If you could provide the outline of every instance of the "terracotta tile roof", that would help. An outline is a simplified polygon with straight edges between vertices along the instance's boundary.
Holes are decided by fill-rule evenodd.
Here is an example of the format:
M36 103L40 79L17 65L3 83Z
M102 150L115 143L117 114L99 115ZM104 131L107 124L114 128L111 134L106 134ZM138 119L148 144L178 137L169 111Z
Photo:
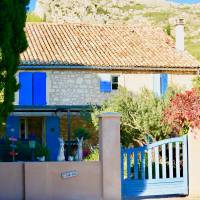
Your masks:
M153 68L157 69L162 68L168 69L172 68L185 69L195 69L200 67L200 63L196 60L186 51L181 53L176 51L173 40L161 30L156 28L140 26L127 26L105 25L72 24L68 23L61 24L49 23L27 23L26 28L26 32L29 45L28 49L21 56L21 65L26 66L58 66L79 66L80 68L85 66L93 68L110 69L132 69L139 68L146 70Z

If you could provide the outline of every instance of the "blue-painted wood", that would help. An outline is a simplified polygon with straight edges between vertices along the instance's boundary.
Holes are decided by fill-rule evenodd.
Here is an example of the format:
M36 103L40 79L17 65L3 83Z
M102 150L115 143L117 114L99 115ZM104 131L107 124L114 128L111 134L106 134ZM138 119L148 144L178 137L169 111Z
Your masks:
M180 178L180 147L179 142L176 142L176 177L179 178Z
M134 179L130 178L126 179L124 175L124 169L122 172L122 193L123 197L144 197L148 196L169 195L188 195L188 171L187 145L187 135L182 137L172 138L150 144L143 147L135 148L125 148L122 152L122 156L127 154L134 153ZM169 159L169 177L166 177L166 170L167 156ZM180 155L180 143L183 143L183 160L179 160L182 158ZM180 177L180 162L183 161L183 177ZM127 160L127 168L129 172L131 165L131 161ZM135 164L141 162L141 169L139 168L135 169ZM148 159L148 163L145 164L145 152L147 153ZM176 172L176 177L173 173L173 167L176 167L176 171L179 170L179 172ZM145 177L145 167L148 171L148 177ZM162 165L162 177L160 174L160 165ZM155 177L152 176L152 170L155 169ZM135 156L136 154L139 155L141 154L141 161L139 156ZM173 156L173 152L176 152L176 156ZM166 151L168 153L166 156ZM123 165L125 163L120 163ZM175 151L172 149L175 148ZM141 173L141 176L138 174Z
M152 177L152 149L149 149L148 152L148 179L150 179L151 181Z
M130 179L131 177L131 156L130 158L131 154L130 149L127 153L127 179Z
M46 73L44 72L37 72L33 74L33 104L37 106L41 106L46 105Z
M15 116L9 116L6 121L6 135L9 137L14 136L12 137L19 138L19 131L20 125L20 121L19 117Z
M169 170L170 178L173 178L173 156L172 143L169 143Z
M187 136L185 136L187 135L183 136L183 144L182 142L183 148L183 177L185 182L188 182L188 145ZM188 188L187 187L187 192L189 192Z
M167 91L168 83L168 74L161 74L160 77L160 85L161 95L165 95L166 91Z
M20 72L19 75L19 82L20 86L19 93L19 105L32 105L33 103L33 78L32 80L33 74L30 72Z
M145 151L141 151L141 162L142 166L141 164L142 175L141 176L144 181L145 177Z
M100 91L103 92L111 92L111 82L109 81L105 81L101 80L100 83Z
M48 149L50 152L50 160L52 161L56 161L57 159L59 147L59 143L58 139L60 136L60 121L59 117L55 117L54 116L50 117L46 117L46 145Z
M146 181L142 180L128 181L128 180L123 182L122 191L123 198L124 197L145 197L150 196L169 195L186 195L188 194L187 189L187 187L183 178L181 178L176 180L174 179L167 179L162 181L162 179L159 180L155 179L156 180L151 182L147 180Z
M121 180L123 185L123 181L125 177L123 176L125 176L124 171L124 161L125 163L124 154L124 150L125 149L121 148Z
M138 179L138 153L136 150L134 153L134 179Z
M162 147L162 178L165 179L166 179L166 144L163 144Z
M156 179L159 179L159 152L158 149L159 151L158 147L155 147L155 167Z

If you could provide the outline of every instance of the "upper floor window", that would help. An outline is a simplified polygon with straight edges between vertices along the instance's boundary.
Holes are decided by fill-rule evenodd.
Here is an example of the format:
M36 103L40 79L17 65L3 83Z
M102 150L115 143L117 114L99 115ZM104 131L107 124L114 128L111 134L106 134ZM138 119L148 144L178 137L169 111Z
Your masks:
M118 88L118 76L114 76L110 77L112 78L112 90L117 90Z
M20 72L19 75L19 81L20 85L19 94L19 105L38 105L38 106L42 105L46 105L46 73L42 72Z
M101 74L100 77L101 81L100 79L100 91L103 92L111 92L113 90L117 90L118 88L118 76L112 76L109 74Z
M168 74L154 74L153 79L153 89L154 93L158 96L165 95L168 87Z
M160 74L160 89L161 95L165 95L168 87L168 74Z

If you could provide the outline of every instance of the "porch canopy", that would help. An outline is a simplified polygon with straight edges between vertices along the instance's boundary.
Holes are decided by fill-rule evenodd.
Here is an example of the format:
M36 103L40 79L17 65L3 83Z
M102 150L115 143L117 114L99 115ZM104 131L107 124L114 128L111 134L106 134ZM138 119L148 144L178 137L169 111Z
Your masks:
M61 126L60 122L61 118L65 120L64 127L65 125L64 131L66 136L65 139L66 145L67 143L66 155L68 155L70 150L70 146L73 144L72 139L72 131L72 114L80 114L80 112L91 112L92 108L92 106L87 105L83 106L79 105L75 106L65 105L51 106L53 105L39 106L26 106L16 105L14 110L11 114L10 120L11 119L8 123L13 123L13 119L15 121L16 118L26 119L33 118L37 118L41 120L42 118L46 119L46 130L47 128L45 136L47 133L50 138L45 138L48 139L45 143L51 143L53 144L49 145L52 151L54 152L57 147L58 150L57 138L61 133L59 132L62 130L55 130L61 128L57 128ZM52 157L53 160L56 160L56 155ZM53 133L54 133L54 137L51 136L49 136ZM20 125L16 125L15 128L19 126ZM56 154L57 153L57 149L55 153Z
M32 69L37 70L45 69L88 70L109 72L120 71L131 73L165 73L188 74L196 74L200 67L200 63L186 51L176 51L174 40L161 29L147 25L120 26L118 25L97 25L85 24L63 23L27 23L25 29L29 46L27 50L21 54L21 60L20 69L28 70Z

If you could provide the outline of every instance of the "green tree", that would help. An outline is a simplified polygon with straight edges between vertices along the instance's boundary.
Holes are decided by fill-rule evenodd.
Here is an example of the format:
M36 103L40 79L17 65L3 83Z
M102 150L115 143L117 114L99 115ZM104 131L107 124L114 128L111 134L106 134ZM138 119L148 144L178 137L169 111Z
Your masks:
M98 127L98 121L96 115L103 112L119 112L121 115L121 141L124 146L127 146L131 144L137 145L139 146L144 143L147 143L149 138L153 138L153 140L157 140L162 139L169 137L170 131L171 131L168 126L162 123L164 110L168 105L171 97L178 92L177 88L169 87L169 88L165 96L161 97L157 97L154 93L146 89L144 89L140 92L136 94L131 93L124 88L120 88L118 92L113 96L103 103L102 108L94 108L92 115L92 120L95 126Z
M0 108L0 128L2 123L13 109L14 94L18 89L18 85L15 77L18 67L20 63L20 55L27 47L27 42L24 30L25 25L26 17L27 6L30 0L1 0L0 3L0 93L1 97Z

